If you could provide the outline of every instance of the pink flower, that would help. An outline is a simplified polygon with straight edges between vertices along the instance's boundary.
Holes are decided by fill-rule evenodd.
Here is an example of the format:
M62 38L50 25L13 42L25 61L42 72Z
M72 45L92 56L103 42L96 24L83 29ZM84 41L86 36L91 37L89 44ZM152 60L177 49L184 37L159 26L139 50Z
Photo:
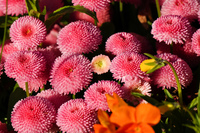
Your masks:
M31 133L36 132L34 133L44 132L48 132L48 131L56 121L56 112L54 107L47 99L39 97L34 96L30 96L17 102L14 106L13 110L11 114L11 122L14 129L16 131L19 133Z
M110 68L111 62L109 57L105 55L100 54L100 55L93 57L92 62L91 60L91 64L93 71L94 72L98 74L102 74L108 72Z
M46 27L42 21L34 17L30 16L23 16L25 17L20 17L20 18L13 22L10 28L10 34L11 40L13 43L17 48L25 50L35 48L42 42L45 40L46 36Z
M0 63L0 78L1 80L1 76L3 73L3 65L4 64Z
M2 63L4 63L7 57L11 54L17 51L19 51L19 49L13 45L14 44L9 41L11 40L7 40L5 43L3 48L2 59L1 58ZM2 44L0 47L0 51L2 48Z
M51 29L50 33L45 37L47 38L43 41L42 45L43 47L52 46L57 46L57 38L58 34L61 29L62 28L58 25L56 23L53 27L53 29Z
M78 92L84 88L85 86L89 85L90 82L92 78L92 72L91 65L89 59L88 59L82 55L73 55L71 56L62 56L57 58L53 66L50 78L51 78L50 80L51 84L55 91L56 91L61 94L63 93L66 94L70 94L68 93L74 94Z
M119 84L117 82L108 80L102 80L95 83L94 83L91 85L89 87L85 92L84 95L86 103L87 101L88 107L89 105L92 109L99 110L97 109L105 110L103 111L109 110L109 109L106 98L105 94L109 94L112 95L114 91L116 93L121 97L122 97L123 93L121 89Z
M22 15L28 12L26 6L25 0L8 0L8 10L7 14L10 15L15 16L13 15L19 16L17 15ZM4 13L2 14L6 14L6 0L0 0L0 10Z
M141 51L142 44L141 43L133 34L125 32L119 32L117 33L116 33L112 35L107 39L106 44L106 50L107 52L111 52L112 54L117 55L121 53L128 52L135 52L140 53Z
M133 77L135 78L130 77L130 78L126 80L124 86L123 84L122 89L124 92L123 98L132 103L135 105L139 105L137 104L147 102L144 99L136 97L131 94L132 92L136 92L140 93L144 95L151 96L151 88L150 83L145 81L138 77Z
M172 64L176 71L179 78L180 84L185 87L187 87L191 82L193 78L193 74L191 69L187 63L183 60L177 56L169 53L165 53L157 55L158 58L161 58L168 61ZM177 88L177 85L174 74L169 65L167 65L155 71L151 74L152 83L155 85L157 85L157 88L162 87L163 89L166 88L170 89L172 87Z
M72 22L64 27L59 33L57 41L58 45L58 47L63 54L67 54L68 55L72 54L76 54L89 53L90 52L98 49L98 45L100 45L102 40L101 31L95 26L92 23L84 21L75 21L77 22Z
M45 90L37 94L36 96L45 98L51 102L55 107L56 111L58 110L58 109L61 105L71 99L70 98L68 95L62 95L52 89L48 89L46 90Z
M111 2L111 0L72 0L73 5L77 5L83 6L86 8L87 8L92 11L98 11L107 7Z
M82 99L72 99L65 103L61 105L62 106L58 109L57 120L57 124L60 128L61 131L69 133L83 133L88 132L88 133L93 131L93 124L97 123L98 121L96 112L89 107L88 107L86 102Z
M186 17L189 21L193 21L198 18L197 11L198 13L200 4L199 0L165 0L165 1L162 6L161 10L161 14L162 16L167 15L179 15L183 17Z
M200 61L200 56L197 56L197 55L192 48L192 42L190 38L188 41L187 39L185 43L181 45L182 44L178 45L173 45L173 53L185 61L186 61L189 66L193 68L199 65ZM157 42L156 44L157 54L166 53L170 53L170 45L168 45L163 42L159 43Z
M147 59L147 57L141 54L136 53L132 52L130 53L128 52L117 55L113 60L112 60L110 68L111 73L113 73L113 77L118 80L122 80L123 83L124 81L124 79L128 76L133 77L138 76L142 78L148 78L148 75L141 71L140 68L140 64L143 60Z
M192 36L192 48L197 55L200 56L200 29L198 29Z
M162 16L158 18L153 22L152 27L151 34L153 34L153 38L154 38L160 42L163 41L167 44L171 44L173 41L176 45L178 43L183 44L184 42L185 41L191 37L192 33L192 28L189 22L186 18L180 16L174 15L165 15L167 16Z
M5 64L4 65L5 69L5 73L6 73L8 77L13 78L19 83L20 87L22 87L25 91L25 82L28 82L29 84L29 92L32 92L33 90L37 92L40 86L42 88L44 83L45 84L46 84L47 78L45 74L46 65L46 61L44 57L40 52L34 51L17 51L9 56L6 60Z

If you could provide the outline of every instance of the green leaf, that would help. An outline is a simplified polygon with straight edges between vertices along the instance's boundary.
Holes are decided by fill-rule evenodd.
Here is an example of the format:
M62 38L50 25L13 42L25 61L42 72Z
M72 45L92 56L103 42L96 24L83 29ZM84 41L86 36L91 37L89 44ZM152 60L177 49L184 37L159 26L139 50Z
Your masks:
M8 18L6 26L10 26L14 21L18 19L18 17L8 16L7 15L7 20ZM5 16L1 16L0 19L0 28L4 28L5 24Z
M197 111L199 119L200 117L200 88L199 88L198 92L197 103L198 101L197 106Z
M76 5L78 6L65 6L58 9L49 15L49 17L45 22L45 24L48 30L56 21L57 20L63 16L68 13L72 13L74 11L79 11L87 14L93 18L94 18L95 21L98 21L96 17L96 14L88 9L87 9L82 6Z
M194 98L191 102L188 107L188 109L190 109L196 106L198 102L198 99L196 98Z
M167 89L164 89L164 92L170 102L174 102L175 100L174 101L173 97Z
M150 74L151 73L164 66L166 65L163 63L162 64L158 64L154 67L146 72L146 74Z
M37 5L36 1L32 0L25 0L27 9L30 16L31 16L30 12L31 10L38 11L37 9Z
M188 124L184 124L182 125L192 129L197 133L199 133L197 128L194 126Z
M132 92L131 94L137 97L141 98L145 100L153 105L158 106L158 105L162 105L162 103L161 103L155 99L150 97L137 92Z

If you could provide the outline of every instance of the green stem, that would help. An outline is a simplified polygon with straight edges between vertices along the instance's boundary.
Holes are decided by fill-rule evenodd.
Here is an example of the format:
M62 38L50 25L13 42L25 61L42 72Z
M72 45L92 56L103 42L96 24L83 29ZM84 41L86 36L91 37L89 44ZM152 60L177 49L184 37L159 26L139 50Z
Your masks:
M170 45L170 53L173 54L173 41Z
M182 108L183 106L182 92L181 85L177 74L174 68L171 63L165 60L164 59L164 63L168 64L172 70L174 74L177 85L178 92L179 102L181 106Z
M156 4L157 12L159 18L161 16L160 9L159 0L155 0Z
M8 0L6 0L6 10L5 19L4 32L3 40L1 49L0 58L0 64L1 62L3 51L4 46L6 38L7 24L7 14L8 4Z
M123 28L124 30L124 22L123 9L123 2L121 2L121 0L119 2L119 8L121 20Z
M29 97L31 95L29 95L28 82L25 82L26 92L26 96Z
M75 99L76 98L74 94L72 95L72 99Z

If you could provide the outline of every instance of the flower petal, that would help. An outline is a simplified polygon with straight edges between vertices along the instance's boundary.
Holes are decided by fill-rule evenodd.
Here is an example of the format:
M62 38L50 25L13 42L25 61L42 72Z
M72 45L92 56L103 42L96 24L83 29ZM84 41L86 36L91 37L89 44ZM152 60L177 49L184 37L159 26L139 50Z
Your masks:
M144 104L146 103L141 103L143 104L139 104L136 108L136 119L137 123L146 123L151 125L155 125L159 122L161 118L161 114L159 109L155 106L152 105L148 103Z

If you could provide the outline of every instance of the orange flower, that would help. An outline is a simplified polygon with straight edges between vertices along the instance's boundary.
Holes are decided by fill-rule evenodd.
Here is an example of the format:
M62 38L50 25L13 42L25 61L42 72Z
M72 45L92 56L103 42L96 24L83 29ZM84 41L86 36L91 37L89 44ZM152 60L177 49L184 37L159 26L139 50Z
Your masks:
M159 123L161 117L160 110L156 107L148 103L141 103L135 108L131 106L122 106L120 107L112 113L110 117L110 121L114 123L120 127L118 130L119 133L123 132L142 133L146 133L146 132L150 133L154 133L154 131L152 127L151 126L155 125L158 123Z
M93 126L95 133L115 133L115 126L114 124L110 122L109 116L106 112L99 109L98 112L98 118L101 124L94 124Z
M108 106L112 112L116 112L114 111L119 108L121 106L128 106L128 104L114 92L113 95L114 96L108 95L110 94L105 94L107 99Z

